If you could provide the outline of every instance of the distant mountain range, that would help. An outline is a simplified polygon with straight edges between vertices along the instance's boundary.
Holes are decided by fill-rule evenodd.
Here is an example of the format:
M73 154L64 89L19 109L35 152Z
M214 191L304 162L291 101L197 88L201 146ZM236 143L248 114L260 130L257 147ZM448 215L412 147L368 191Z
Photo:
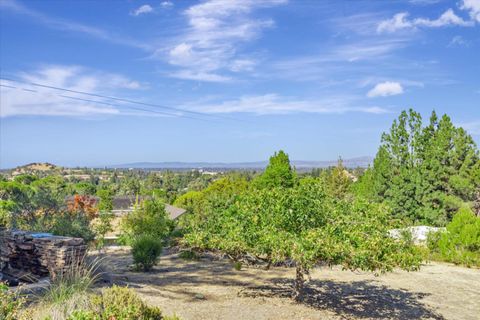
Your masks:
M106 166L108 168L122 168L145 169L261 169L265 168L269 161L260 161L258 162L242 162L234 163L212 162L139 162ZM298 169L326 168L337 164L337 160L323 161L313 161L293 160L292 165ZM356 157L358 158L343 159L344 166L349 168L362 167L368 167L368 165L372 163L373 159L372 157Z

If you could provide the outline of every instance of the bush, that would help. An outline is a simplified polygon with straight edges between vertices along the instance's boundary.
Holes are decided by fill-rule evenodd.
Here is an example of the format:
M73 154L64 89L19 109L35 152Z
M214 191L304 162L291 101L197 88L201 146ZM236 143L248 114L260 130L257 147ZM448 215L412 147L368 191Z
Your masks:
M162 320L162 314L159 308L155 307L150 307L143 302L133 290L122 287L114 286L103 291L99 301L102 311L102 318L107 319L126 320L149 319L153 320L157 319Z
M22 307L25 303L25 299L17 294L9 291L9 287L1 281L0 283L0 319L5 320L14 320L21 319L20 310L21 312Z
M175 317L163 317L161 311L158 307L150 307L131 289L124 287L113 286L113 287L104 289L100 294L96 295L88 296L89 306L85 308L80 308L71 312L66 317L57 317L54 319L81 320L168 320L179 320ZM52 318L51 312L46 318Z
M180 252L179 257L185 260L198 260L199 258L196 252L190 250L187 250Z
M152 199L143 201L140 205L136 207L134 211L123 218L121 224L122 233L121 242L124 244L131 245L138 236L146 234L158 239L164 239L169 235L173 228L174 223L169 218L165 210L165 206L162 200L153 197Z
M91 228L89 219L85 216L81 215L73 214L67 212L54 217L53 216L51 223L51 227L45 231L50 232L55 235L64 236L74 237L79 238L83 238L87 243L93 241L95 237L95 233Z
M162 251L162 241L150 235L140 235L134 242L132 248L132 253L134 262L136 269L145 271L149 271L157 262L160 255Z
M475 216L470 209L465 207L460 209L451 222L447 226L445 232L430 234L427 243L435 258L450 262L457 264L462 264L468 266L480 266L480 218Z

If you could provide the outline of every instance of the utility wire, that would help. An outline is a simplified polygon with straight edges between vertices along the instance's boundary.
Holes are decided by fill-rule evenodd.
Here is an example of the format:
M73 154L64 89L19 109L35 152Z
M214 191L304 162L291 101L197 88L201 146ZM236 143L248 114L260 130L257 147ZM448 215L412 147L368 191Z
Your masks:
M205 113L192 111L184 109L172 107L156 104L141 102L128 99L109 96L87 92L74 90L32 82L22 81L4 77L1 77L0 79L3 80L15 82L45 88L57 90L74 93L86 95L100 98L107 99L124 102L132 104L137 104L152 107L167 109L179 112L202 116L229 120L240 121L242 120L233 118L216 115L207 114Z
M86 99L58 94L54 94L60 97L74 100L86 102L106 105L120 108L124 108L141 111L170 116L187 118L195 120L208 121L210 122L211 120L201 118L197 118L180 114L171 113L141 108L131 106L127 106L100 101L96 100ZM40 93L39 91L30 89L22 88L14 86L0 84L1 87L5 87L14 89L27 91L29 92Z

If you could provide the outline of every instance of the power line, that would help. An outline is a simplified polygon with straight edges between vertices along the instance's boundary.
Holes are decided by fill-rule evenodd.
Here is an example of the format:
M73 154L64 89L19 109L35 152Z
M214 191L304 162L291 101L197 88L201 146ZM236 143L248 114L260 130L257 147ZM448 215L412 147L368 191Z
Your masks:
M99 104L111 106L121 108L125 108L140 111L148 112L158 114L166 115L170 116L187 118L195 120L208 121L211 120L201 118L197 118L180 114L171 113L141 108L130 106L125 106L117 104L110 103L102 101L87 99L58 94L54 94L60 97L74 100L86 102ZM29 89L13 86L8 85L0 84L1 87L5 87L14 89L28 91L28 92L41 93L36 90Z
M229 120L240 121L242 120L217 115L213 115L179 108L172 107L156 104L142 102L128 99L109 96L87 92L58 87L54 86L48 85L32 82L22 81L4 77L1 77L0 79L39 87L80 94L101 98L124 102L132 104L136 104L159 108L167 109L179 112L182 112L197 115L216 118Z

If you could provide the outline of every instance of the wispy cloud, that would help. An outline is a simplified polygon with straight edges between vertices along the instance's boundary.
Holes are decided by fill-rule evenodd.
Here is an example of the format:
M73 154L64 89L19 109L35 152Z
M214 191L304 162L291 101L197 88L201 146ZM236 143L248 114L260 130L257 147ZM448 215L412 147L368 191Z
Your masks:
M160 6L163 8L172 8L174 6L173 2L169 1L165 1L161 2Z
M373 98L374 97L381 97L397 95L401 94L405 91L404 90L401 84L397 82L393 82L389 81L385 82L379 83L367 93L367 97Z
M171 73L170 76L183 79L210 81L230 81L234 73L251 70L255 64L254 59L242 57L239 53L240 45L259 37L262 31L266 28L272 27L274 23L271 19L259 19L252 17L252 12L258 9L279 5L286 2L285 0L233 0L229 1L217 0L209 0L190 7L184 12L188 25L182 35L178 37L170 47L161 49L156 55L166 59L169 64L180 69Z
M461 36L457 35L452 38L448 45L448 47L468 47L470 46L470 42L466 40Z
M394 32L399 30L408 29L414 29L418 27L424 27L435 28L449 26L460 26L465 27L474 25L474 21L467 21L456 15L452 9L447 9L440 17L436 19L420 18L413 19L409 19L409 12L403 12L395 14L391 19L385 20L379 23L377 29L377 33L390 32Z
M142 15L145 14L154 12L154 11L153 7L148 4L144 4L131 12L131 15L136 16Z
M354 77L360 77L364 71L371 75L371 70L369 66L373 64L377 65L381 62L390 58L393 53L407 45L407 40L400 38L384 39L363 40L352 41L348 44L339 45L331 47L324 51L307 55L299 55L277 60L271 63L270 67L273 71L264 73L263 77L270 77L281 78L296 81L306 81L321 80L327 83L334 83L343 82ZM347 73L348 77L344 77Z
M6 80L1 80L1 89L0 101L2 106L0 116L5 117L24 115L63 116L78 116L111 115L124 113L115 107L107 104L100 104L86 101L85 96L72 93L68 93L68 97L73 97L78 99L64 98L64 93L45 88L41 88ZM95 71L79 66L47 66L31 72L22 72L16 76L23 81L30 83L40 83L46 85L64 88L69 90L93 93L113 93L121 89L136 90L144 87L141 83L132 80L122 75Z
M134 47L149 51L154 49L150 45L124 36L117 35L103 29L72 21L59 18L53 17L31 9L14 0L2 0L0 3L0 9L7 10L12 12L30 17L31 19L48 27L53 29L78 33L87 35L95 38L104 40L112 43Z
M190 108L199 111L211 113L251 113L259 115L278 114L307 113L340 114L351 112L359 112L376 114L387 113L389 110L375 106L368 106L364 107L358 106L354 106L356 101L354 97L339 96L321 99L312 99L306 100L293 97L282 96L271 93L272 94L244 96L237 99L227 100L222 102L198 105L194 104L190 105Z

